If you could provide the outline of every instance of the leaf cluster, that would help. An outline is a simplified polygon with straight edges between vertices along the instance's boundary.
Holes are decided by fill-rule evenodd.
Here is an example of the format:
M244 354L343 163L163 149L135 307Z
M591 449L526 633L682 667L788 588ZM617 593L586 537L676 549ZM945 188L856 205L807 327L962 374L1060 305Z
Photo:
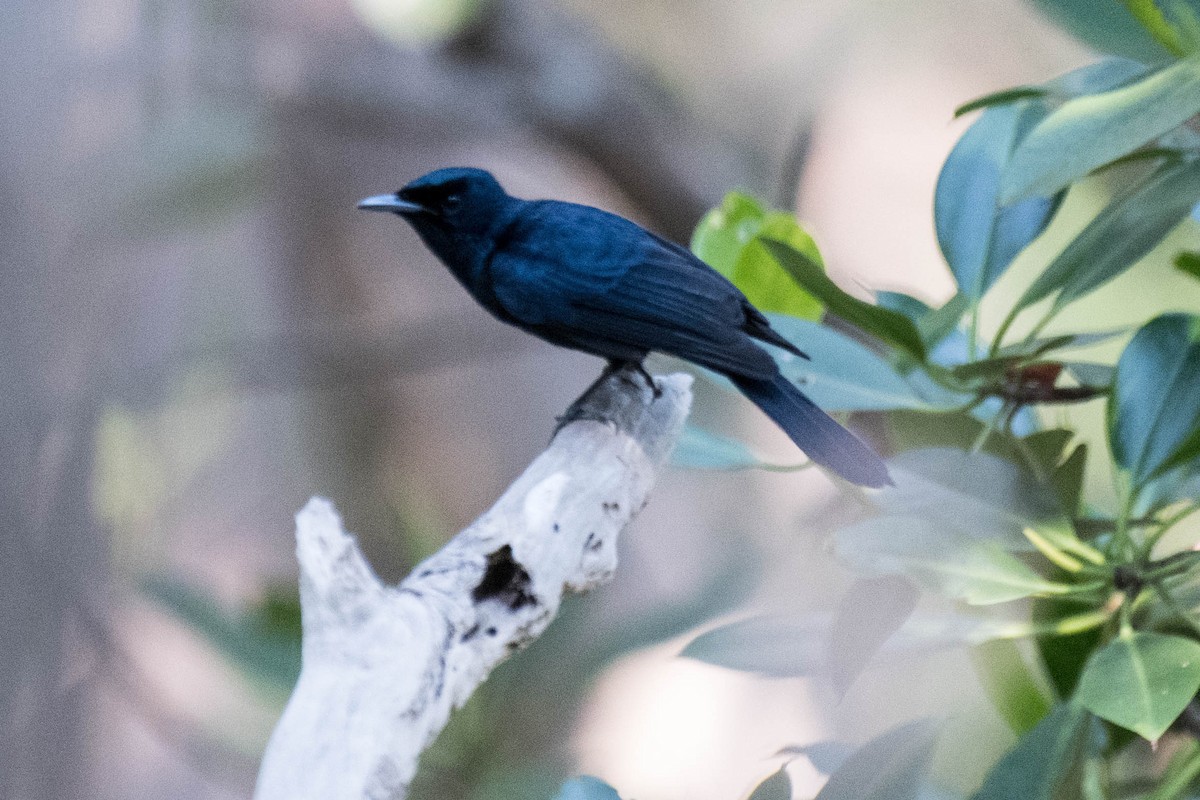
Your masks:
M829 620L752 618L711 630L687 646L684 656L771 676L821 675L843 694L867 667L948 643L971 647L999 710L1019 738L975 792L974 798L1185 798L1200 776L1200 746L1191 740L1168 765L1155 767L1150 787L1123 783L1114 763L1140 740L1155 743L1174 729L1188 731L1200 681L1200 550L1167 544L1169 531L1200 506L1200 316L1164 313L1131 330L1045 332L1063 311L1171 244L1200 204L1200 26L1187 3L1165 12L1154 3L1129 1L1122 10L1159 55L1153 59L1108 58L1039 86L1016 87L967 103L958 112L978 114L947 158L937 183L933 213L938 244L958 291L937 307L905 294L882 292L871 298L853 296L830 279L813 241L795 222L734 196L704 221L692 246L752 296L769 296L773 325L809 353L811 361L777 352L780 369L829 411L883 414L896 486L865 497L871 513L833 536L835 555L859 577ZM766 463L745 445L711 431L691 430L679 458L693 467L795 469L804 465ZM1052 226L1071 233L1034 279L1002 296L992 291ZM866 745L891 797L917 797L925 783L898 777L927 755L880 756L893 731ZM1106 440L1087 441L1071 426L1044 428L1047 406L1103 405ZM1058 219L1069 193L1103 196L1103 207L1082 226ZM1116 362L1085 361L1072 354L1099 342L1126 342ZM1182 273L1200 277L1200 254L1183 248L1167 255ZM870 784L855 784L855 794L836 794L851 775L838 770L821 796L875 796ZM984 329L984 300L1005 303L994 329ZM917 599L940 596L946 612L931 612ZM1058 3L1067 16L1083 13L1075 3Z

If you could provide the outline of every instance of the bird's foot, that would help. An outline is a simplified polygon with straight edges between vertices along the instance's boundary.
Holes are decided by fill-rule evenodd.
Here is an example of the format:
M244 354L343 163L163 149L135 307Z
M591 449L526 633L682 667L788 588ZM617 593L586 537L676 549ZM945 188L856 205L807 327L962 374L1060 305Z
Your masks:
M639 388L630 373L634 373L641 376L647 387L651 389L655 400L660 399L663 392L655 379L645 368L643 363L639 361L611 361L606 368L601 380L614 373L621 373L621 378L635 388Z
M643 398L645 389L650 388L654 400L661 398L664 391L653 377L638 361L610 361L600 376L567 410L564 414L556 418L555 436L565 427L573 422L586 420L615 425L613 398L628 393L615 386L605 389L606 382L613 378L636 391L639 398ZM636 402L641 405L642 400L634 401L629 397L625 402Z
M612 419L608 416L599 412L585 404L577 401L563 414L557 417L553 436L556 436L565 426L578 421L592 421L607 424L614 424Z

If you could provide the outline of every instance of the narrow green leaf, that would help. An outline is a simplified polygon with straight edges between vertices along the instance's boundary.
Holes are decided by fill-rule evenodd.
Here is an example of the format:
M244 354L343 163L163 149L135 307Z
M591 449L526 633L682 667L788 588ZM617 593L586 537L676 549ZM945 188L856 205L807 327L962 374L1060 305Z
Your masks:
M722 204L705 215L694 232L691 247L695 254L738 286L754 306L765 312L777 312L814 320L820 319L823 309L821 303L792 280L776 261L753 243L764 237L780 240L803 252L816 263L822 262L814 241L789 213L766 211L754 198L733 191L726 196Z
M784 769L780 768L757 786L747 800L791 800L792 790L790 779Z
M1082 798L1082 767L1091 745L1098 735L1094 719L1083 709L1073 704L1065 703L1059 705L1018 742L993 768L972 800L1078 800Z
M1092 173L1099 173L1112 168L1128 164L1147 161L1159 161L1160 165L1168 163L1177 163L1186 156L1186 152L1177 148L1146 146L1104 164L1096 168Z
M1100 717L1135 732L1151 741L1157 740L1175 720L1200 689L1200 643L1186 638L1145 631L1140 631L1116 639L1092 655L1081 677L1075 696L1076 701Z
M1131 84L1113 90L1069 100L1039 123L1016 150L1003 179L1002 201L1007 204L1029 197L1054 194L1094 169L1134 150L1178 126L1200 111L1200 57L1182 59ZM1080 147L1079 142L1087 142L1087 147Z
M792 277L798 284L824 303L828 310L850 323L894 346L901 348L920 361L925 359L925 346L914 324L901 313L869 304L846 293L827 276L821 266L808 255L783 242L764 238L761 243L771 255Z
M873 739L847 758L818 794L815 800L918 800L927 774L938 733L935 723L928 720L922 720L897 727Z
M1159 7L1156 0L1124 0L1125 4L1145 30L1149 33L1167 50L1173 55L1178 56L1185 55L1186 51L1180 34L1167 18Z
M920 518L892 516L871 519L841 530L835 536L835 550L839 558L850 567L867 573L904 575L934 591L972 605L989 605L1031 596L1062 594L1068 587L1048 581L993 542L976 539L958 530Z
M815 403L827 411L857 411L902 409L933 410L947 404L925 400L892 365L863 345L827 326L786 316L770 315L772 326L787 339L796 343L810 358L803 359L780 349L774 349L773 354L784 375L800 386ZM965 398L949 398L949 404L961 403Z
M1114 199L1051 263L1020 298L1015 307L1024 308L1056 292L1056 306L1060 307L1087 294L1131 267L1157 245L1185 218L1200 199L1200 159L1164 165L1132 188Z
M1131 333L1132 329L1128 328L1117 329L1071 334L1062 334L1004 346L997 352L997 356L1010 357L1014 356L1031 357L1039 357L1055 351L1092 346Z
M967 102L956 108L953 115L956 118L980 109L1011 104L1021 100L1044 97L1048 92L1048 88L1039 86L1021 86L990 93Z
M1195 455L1194 435L1200 422L1200 342L1196 341L1197 317L1180 314L1169 314L1157 318L1146 325L1133 337L1118 362L1109 417L1109 429L1114 457L1119 465L1130 471L1137 486L1143 485L1158 474Z
M1046 228L1058 204L1051 195L1034 197L1003 207L1000 200L1002 177L1016 147L1046 112L1043 104L1021 103L987 110L963 135L948 157L939 175L934 202L935 228L939 245L963 295L977 302L1003 273L1020 252Z

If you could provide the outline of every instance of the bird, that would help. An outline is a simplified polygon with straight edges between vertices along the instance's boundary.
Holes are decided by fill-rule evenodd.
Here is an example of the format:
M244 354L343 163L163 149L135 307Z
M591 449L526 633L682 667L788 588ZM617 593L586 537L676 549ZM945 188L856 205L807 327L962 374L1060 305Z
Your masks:
M783 374L764 344L807 358L801 350L771 327L769 320L730 281L686 249L618 215L594 207L555 200L526 200L509 195L490 172L472 167L450 167L431 171L392 193L370 196L357 203L360 209L393 213L404 219L477 302L497 318L553 344L605 358L611 370L629 364L654 384L641 364L651 351L672 355L721 374L780 427L811 460L853 484L878 488L892 483L885 463L871 448L817 406Z

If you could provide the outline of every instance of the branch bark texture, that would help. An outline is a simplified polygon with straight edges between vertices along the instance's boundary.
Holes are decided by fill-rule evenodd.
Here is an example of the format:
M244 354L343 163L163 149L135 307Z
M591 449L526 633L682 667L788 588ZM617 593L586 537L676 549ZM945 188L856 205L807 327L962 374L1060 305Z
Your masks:
M255 797L259 800L403 799L422 753L446 724L451 710L462 705L502 660L537 637L552 622L565 591L585 591L609 580L616 568L617 536L646 503L657 473L674 445L691 405L690 378L681 374L658 379L658 397L635 372L620 371L599 382L577 402L551 444L486 514L419 566L397 586L385 586L377 579L328 500L313 498L296 517L303 625L303 665L298 683L263 757Z

